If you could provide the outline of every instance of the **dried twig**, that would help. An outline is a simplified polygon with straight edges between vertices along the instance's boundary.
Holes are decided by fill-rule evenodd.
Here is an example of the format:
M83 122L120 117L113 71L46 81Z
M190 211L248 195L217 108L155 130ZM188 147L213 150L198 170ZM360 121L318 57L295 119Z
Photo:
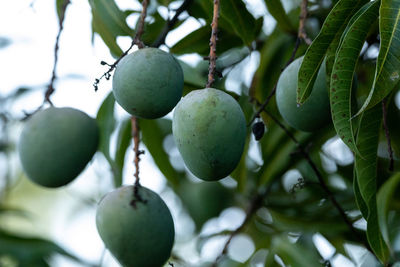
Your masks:
M135 155L134 161L135 169L134 178L135 176L134 191L134 198L131 203L131 205L135 207L136 202L139 201L144 202L144 201L140 196L138 193L138 189L140 185L140 181L139 174L140 173L139 168L140 155L144 153L144 151L143 150L139 150L140 138L140 130L138 122L136 117L132 116L131 119L132 135L134 144L134 148L133 148Z
M390 162L389 167L389 171L393 171L394 167L394 163L393 152L391 144L391 140L387 122L387 113L386 104L387 102L385 97L382 102L383 124L385 135L387 141L389 158Z
M110 79L112 71L115 69L118 64L130 51L133 47L135 45L136 45L140 48L144 48L145 46L143 42L142 43L141 38L144 32L145 19L147 15L147 10L150 0L143 0L142 5L142 10L140 16L138 28L136 33L132 41L130 46L123 53L113 64L109 64L103 61L101 61L102 66L103 65L108 65L109 67L108 71L103 74L100 78L96 78L94 83L93 85L96 92L98 89L98 85L103 78Z
M214 76L216 68L216 62L217 58L216 51L216 46L218 30L219 7L219 0L214 0L213 13L213 18L211 26L212 28L211 36L209 45L210 43L209 63L209 69L208 80L206 86L207 88L211 87L215 80Z
M175 15L170 20L168 19L161 33L157 38L155 42L150 46L154 47L158 47L165 43L166 36L168 35L168 34L173 28L178 21L179 16L188 8L193 1L194 0L185 0L177 10L176 8Z
M358 232L357 232L349 218L347 216L344 210L336 199L333 193L329 188L326 183L321 173L307 151L289 130L274 116L271 113L264 109L263 111L267 113L268 115L285 133L296 145L298 148L299 152L305 159L313 170L317 177L318 181L328 198L336 209L337 209L340 215L347 226L352 233L368 250L374 254L369 244L362 239Z
M54 92L55 91L54 87L54 83L57 77L56 76L56 69L58 61L59 41L61 34L63 30L63 25L65 17L65 13L67 8L70 3L70 0L64 0L64 1L61 7L59 17L59 30L57 34L56 39L54 50L54 62L51 79L50 78L50 83L48 84L43 103L47 102L51 105L54 105L53 104L50 99L50 97Z
M300 5L301 10L300 13L299 22L298 37L299 39L303 39L307 45L309 45L313 42L308 37L305 30L305 23L307 18L308 12L307 8L308 2L308 0L302 0L301 4Z

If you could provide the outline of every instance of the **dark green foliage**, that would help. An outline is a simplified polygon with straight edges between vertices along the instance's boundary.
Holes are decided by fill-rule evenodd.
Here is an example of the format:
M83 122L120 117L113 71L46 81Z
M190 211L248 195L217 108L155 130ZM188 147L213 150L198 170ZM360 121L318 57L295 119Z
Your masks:
M21 134L19 144L19 154L22 165L28 177L37 184L47 187L59 187L67 184L77 177L91 159L96 151L98 146L99 138L98 127L95 120L94 120L84 113L78 110L70 108L56 108L52 107L45 110L42 110L33 115L27 122Z

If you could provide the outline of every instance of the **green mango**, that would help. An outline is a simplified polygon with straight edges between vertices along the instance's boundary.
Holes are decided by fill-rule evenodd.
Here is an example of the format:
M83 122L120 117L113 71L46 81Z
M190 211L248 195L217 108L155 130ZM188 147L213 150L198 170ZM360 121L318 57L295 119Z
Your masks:
M37 184L47 187L58 187L66 185L76 178L83 170L87 164L92 158L97 149L99 141L99 130L96 121L83 112L72 108L61 108L51 107L44 110L39 111L30 117L26 123L20 136L18 150L23 169L29 178Z
M182 68L178 62L172 55L157 48L143 48L125 56L118 64L115 71L112 84L114 97L119 105L126 111L132 115L143 118L150 119L160 118L171 111L182 97L184 81Z
M160 267L169 259L174 241L175 232L173 220L170 211L159 195L147 188L139 186L137 193L142 200L137 199L134 193L134 186L123 186L107 194L100 202L97 210L96 219L96 223L99 234L106 246L114 256L123 266L130 267Z
M242 155L245 142L246 132L246 123L244 115L239 105L234 98L222 91L212 88L197 90L191 92L182 99L177 105L173 115L173 135L179 151L188 169L196 176L201 179L208 181L213 181L218 180L227 176L235 169Z
M298 72L302 62L303 58L302 56L291 63L281 74L277 84L276 95L277 106L279 111L283 118L289 125L298 130L309 132L315 131L326 125L330 119L330 109L328 91L326 84L326 74L325 63L322 64L316 79L311 93L308 99L302 105L298 106L296 100L296 93L298 86Z

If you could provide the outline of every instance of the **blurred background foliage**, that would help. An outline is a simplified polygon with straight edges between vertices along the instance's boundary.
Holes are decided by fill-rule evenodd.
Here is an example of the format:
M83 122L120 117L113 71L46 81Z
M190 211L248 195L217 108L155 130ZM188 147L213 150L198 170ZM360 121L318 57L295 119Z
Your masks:
M240 163L231 176L219 182L203 182L195 178L185 169L172 138L171 116L156 120L139 120L142 144L147 154L162 174L166 182L165 192L174 198L173 205L178 205L180 212L174 214L174 219L185 221L190 227L178 238L170 261L176 266L210 266L209 258L202 258L204 249L213 250L217 256L228 236L245 222L233 239L227 254L219 260L219 266L342 266L339 262L364 267L381 265L363 245L366 241L366 223L356 203L353 182L354 156L337 136L332 124L312 133L296 131L284 123L272 98L261 118L265 124L265 134L259 142L255 140L249 127L244 154ZM96 118L101 128L101 140L99 150L89 168L103 167L97 172L93 170L91 176L106 172L113 182L97 179L98 185L82 192L63 190L45 190L30 183L22 173L16 153L17 139L23 119L10 112L15 103L40 89L33 87L21 87L8 94L0 94L0 240L0 266L50 266L55 253L70 258L78 266L99 266L99 264L83 260L61 247L51 234L43 236L44 229L53 225L55 220L65 220L66 225L73 215L94 208L104 193L124 184L124 170L131 162L128 155L132 153L130 119L117 114L113 97L111 92L99 106ZM232 95L240 104L249 123L257 108L270 93L293 51L297 36L301 1L286 1L270 0L260 1L269 11L261 16L251 9L250 1L222 0L217 49L218 59L217 63L218 79L214 86ZM152 0L149 8L142 42L150 46L159 46L177 56L183 68L185 80L184 94L203 87L207 81L208 61L187 62L182 55L208 56L209 51L210 25L212 17L212 0L179 1L165 0ZM399 167L400 139L400 123L399 99L396 88L389 99L388 123L395 155L394 172L388 170L387 144L382 130L378 153L378 181L383 191L378 193L378 207L389 211L385 225L393 263L398 260L400 249L398 174L389 179ZM135 28L128 25L127 19L131 16L137 19L141 9L121 9L114 0L90 0L93 35L99 35L115 58L124 53L116 39L121 36L134 36ZM358 109L368 93L373 80L379 42L378 30L375 26L364 45L357 66L354 99ZM315 38L331 8L337 1L316 0L309 1L306 31L309 38ZM298 144L304 147L338 202L343 208L362 240L352 233L322 187L309 163L300 152ZM164 45L165 33L178 30L189 19L196 19L202 26L183 37L170 47ZM70 197L75 198L74 212L57 218L53 210L62 208L54 204ZM165 9L170 20L182 4L183 10L172 26L165 15ZM14 44L6 37L0 37L0 50ZM296 58L306 53L307 45L302 42L296 53ZM294 142L274 118L287 128L300 144ZM256 68L248 72L249 61L255 58ZM33 222L41 228L31 231ZM225 227L215 227L222 219ZM61 7L63 0L57 0L57 8ZM194 252L187 254L190 246Z

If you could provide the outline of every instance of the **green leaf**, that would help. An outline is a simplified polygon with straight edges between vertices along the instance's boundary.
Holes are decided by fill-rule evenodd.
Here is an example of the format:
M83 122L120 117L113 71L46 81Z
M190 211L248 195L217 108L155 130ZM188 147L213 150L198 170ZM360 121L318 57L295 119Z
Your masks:
M252 41L253 41L258 33L256 28L256 21L252 14L248 11L244 2L236 0L225 0L220 2L220 11L221 17L228 21L235 32L243 41L246 46L250 46Z
M347 25L347 23L356 11L363 5L369 1L367 0L339 0L326 18L320 32L313 42L308 48L298 74L298 82L297 103L304 103L311 93L312 89L320 67L324 59L331 42L341 36L344 29L343 25ZM333 46L331 49L335 49Z
M105 99L101 105L97 113L96 119L98 123L100 131L99 151L103 153L106 158L111 158L109 149L110 147L110 139L111 135L115 129L116 119L115 121L114 112L115 101L112 91Z
M297 29L294 27L284 9L280 0L264 0L269 12L274 18L277 22L278 27L285 31L285 32L297 34Z
M118 187L122 185L122 179L123 169L125 161L125 155L128 148L130 144L132 139L131 130L131 120L128 118L123 121L120 126L118 134L116 150L114 160L115 160L116 172L114 176L114 184L117 188Z
M45 239L32 237L23 236L12 233L7 232L3 230L0 230L0 255L6 255L17 261L18 266L49 266L47 262L50 256L56 254L60 254L69 258L84 265L89 265L75 256L65 250L55 243Z
M334 64L331 77L330 100L333 123L336 131L339 136L349 148L358 154L358 150L355 141L351 119L351 92L354 73L361 49L362 49L365 39L372 24L371 22L375 21L379 14L379 1L368 2L366 9L365 7L355 14L356 18L343 37L343 41L337 52L336 58Z
M112 92L110 92L101 105L97 113L96 119L98 123L100 132L99 150L104 156L110 165L113 175L114 182L114 186L118 186L122 180L122 172L120 173L119 169L116 163L112 158L110 154L110 140L111 136L115 129L116 125L116 121L114 115L114 110L115 102L114 97Z
M63 15L65 14L61 14L66 10L63 10L63 8L64 4L69 0L56 0L56 8L58 19L60 20L62 15Z
M172 47L171 46L170 52L176 54L180 54L197 53L203 56L209 55L210 48L209 46L209 42L211 34L211 28L207 25L196 30L187 35L179 41ZM222 29L220 29L218 33L217 54L220 54L234 47L241 45L242 43L241 39L235 35Z
M368 208L368 214L366 218L367 222L367 236L369 244L377 257L384 263L387 261L388 255L388 250L384 242L379 230L376 195L377 191L377 152L379 140L379 135L382 119L382 111L381 106L377 105L372 109L366 111L363 115L361 119L357 137L357 144L360 154L355 156L356 181L359 187L360 193L364 201Z
M116 36L126 36L133 35L133 31L131 30L126 22L127 15L119 9L114 0L89 0L92 12L92 20L93 31L98 33L114 55L114 56L118 56L122 54L122 50L121 50L116 42Z
M298 244L292 243L285 237L280 236L273 238L272 243L271 250L265 262L265 266L272 266L274 259L274 254L278 254L285 264L287 264L293 267L302 267L306 266L311 267L320 267L322 266L321 262L321 258L317 257L312 253L311 253Z
M163 147L163 142L165 137L172 134L172 121L167 119L147 120L143 119L139 119L139 124L142 134L142 138L143 142L146 146L150 153L153 158L154 162L162 173L171 184L173 186L177 186L181 177L183 176L183 173L176 170L174 168L170 163L169 156Z
M368 207L363 198L361 194L355 171L355 167L354 170L353 188L356 202L356 203L361 212L361 213L364 218L368 218Z
M378 192L377 197L377 205L378 215L379 227L383 237L386 243L389 248L391 247L389 231L388 226L388 215L389 209L395 195L396 189L398 189L400 182L400 173L396 173L382 185Z
M380 35L380 48L376 67L375 78L370 92L366 100L357 115L364 111L366 109L372 107L378 103L390 93L400 80L400 0L382 0L380 11L379 23Z

